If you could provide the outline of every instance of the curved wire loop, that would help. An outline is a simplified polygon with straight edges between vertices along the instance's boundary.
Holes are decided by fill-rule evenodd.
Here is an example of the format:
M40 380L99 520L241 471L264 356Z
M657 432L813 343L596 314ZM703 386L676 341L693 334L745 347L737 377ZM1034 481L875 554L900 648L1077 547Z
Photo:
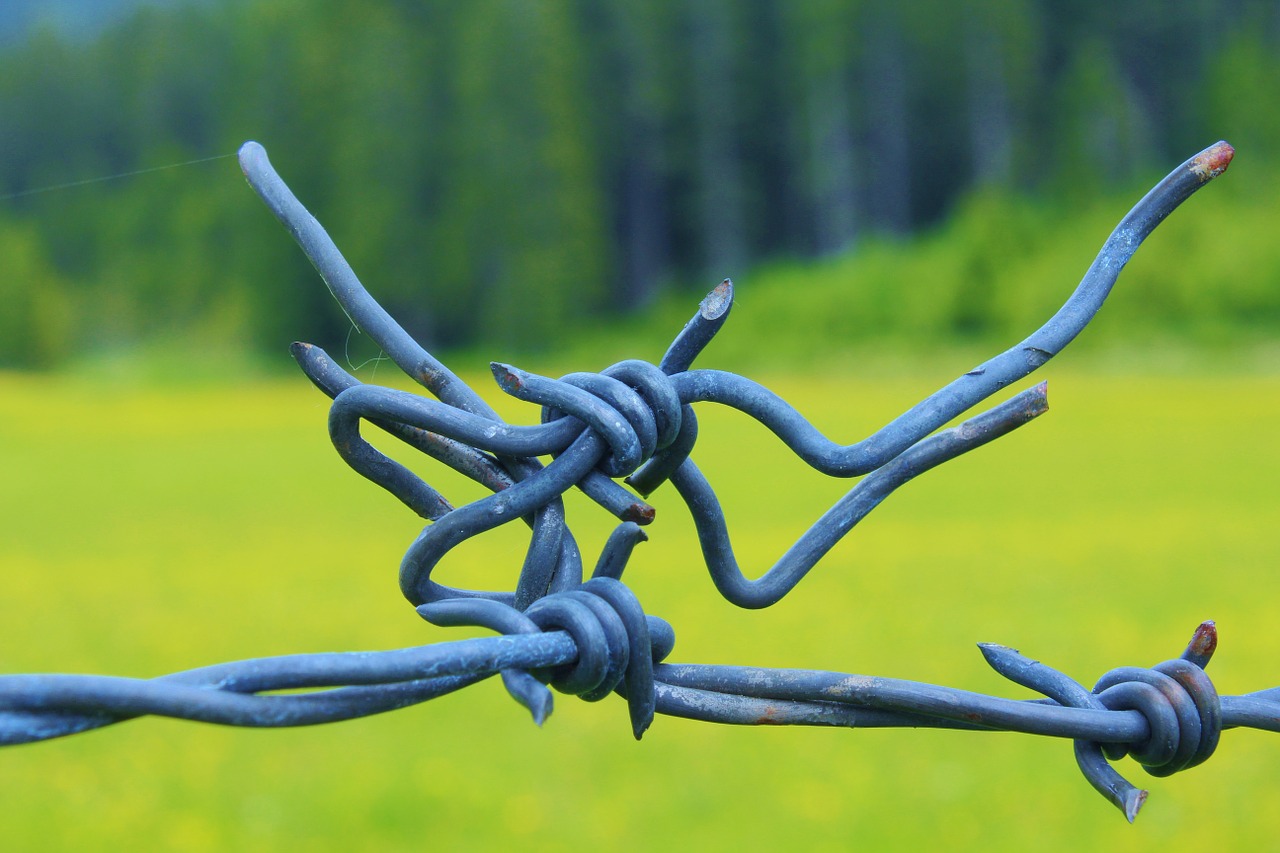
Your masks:
M1159 221L1229 164L1234 150L1220 141L1175 169L1123 218L1072 295L1046 323L1017 345L970 370L861 440L845 445L828 438L779 396L742 375L692 366L731 313L734 285L727 279L711 291L656 364L628 359L596 373L571 373L556 380L498 362L490 367L501 391L541 407L539 424L509 425L471 388L417 343L366 291L328 235L276 174L260 144L248 142L239 154L249 184L296 239L352 322L432 397L360 383L313 344L295 343L291 353L311 381L333 400L328 425L334 447L347 464L429 522L409 547L400 566L400 591L432 625L483 627L500 635L383 652L307 654L226 663L149 679L72 675L0 675L0 745L65 736L149 713L240 726L308 725L374 714L435 698L495 674L540 725L553 709L549 687L593 702L615 692L627 699L633 734L639 739L658 713L730 724L910 726L1012 731L1071 738L1084 776L1132 820L1146 797L1111 766L1128 754L1155 776L1186 770L1213 755L1222 729L1241 725L1280 732L1280 688L1242 696L1220 696L1204 671L1217 641L1213 622L1202 623L1182 657L1152 667L1112 669L1091 689L1002 645L981 645L986 660L1004 676L1047 697L1040 700L1012 700L917 682L815 671L662 663L675 645L671 625L646 613L621 577L656 510L643 499L669 480L693 517L705 565L719 594L739 607L765 608L787 595L836 543L897 488L930 469L1018 429L1048 410L1043 382L949 428L945 425L1039 367L1076 337L1098 311L1124 265ZM709 402L734 408L763 424L805 463L830 476L861 478L768 569L752 580L739 567L716 494L690 457L699 435L694 405ZM530 541L512 592L444 586L432 576L447 552L472 537L517 519L530 527ZM370 424L489 489L491 495L458 507L418 475L373 447L360 431ZM562 494L576 487L619 520L586 581L581 552L567 524Z
M958 377L864 439L846 445L831 440L776 394L749 379L720 370L692 370L693 362L727 320L733 303L733 284L727 279L710 292L656 366L632 359L595 374L576 373L555 381L499 362L490 366L502 391L543 407L541 425L516 427L503 422L479 396L412 339L368 293L321 225L308 213L272 167L262 146L250 141L241 148L240 163L248 182L299 243L349 318L437 400L358 383L312 345L294 344L294 355L313 382L334 399L329 428L336 449L350 466L430 522L407 551L400 570L401 591L414 604L462 596L491 598L525 608L543 594L570 589L581 577L581 562L563 516L559 495L576 486L623 522L649 524L655 509L614 481L621 477L645 496L670 479L695 519L705 563L720 594L740 607L767 607L784 597L834 544L893 490L924 471L1015 429L1046 410L1044 386L1037 386L947 432L929 435L1008 385L1030 374L1074 339L1100 309L1125 264L1156 225L1200 187L1226 169L1235 151L1220 141L1173 170L1121 220L1071 296L1052 317L1020 343ZM722 511L711 487L689 457L698 434L692 404L707 402L733 407L762 423L811 467L835 477L866 476L766 571L750 581L738 566ZM469 590L442 585L431 577L442 556L463 541L518 517L533 524L534 534L514 592ZM360 434L361 423L372 423L494 491L492 496L456 509L420 477L375 449ZM554 460L545 470L539 456Z

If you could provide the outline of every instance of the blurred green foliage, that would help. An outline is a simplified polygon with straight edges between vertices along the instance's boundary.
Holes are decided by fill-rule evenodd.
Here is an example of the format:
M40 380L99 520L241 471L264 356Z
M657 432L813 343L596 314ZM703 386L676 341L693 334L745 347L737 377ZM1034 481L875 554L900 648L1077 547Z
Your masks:
M45 27L0 50L0 333L0 365L41 367L167 340L213 349L277 353L298 335L341 351L350 328L294 247L237 178L229 159L43 193L46 187L229 153L248 137L264 142L284 176L329 229L368 285L414 333L435 347L496 343L525 350L554 347L571 329L703 290L728 274L744 285L794 275L793 289L846 281L855 317L830 311L804 335L860 333L915 346L1003 336L1061 296L1058 280L1079 270L1142 183L1220 137L1241 151L1223 192L1190 241L1163 241L1161 269L1121 287L1138 293L1151 328L1205 342L1226 340L1241 328L1274 330L1280 308L1273 214L1263 204L1279 175L1280 8L1268 0L1157 5L980 0L910 4L900 9L858 2L568 0L554 3L240 0L142 7L94 37Z
M1016 343L1047 320L1072 292L1116 222L1143 191L1136 186L1130 198L1108 197L1064 206L987 189L966 196L946 222L909 240L870 238L857 251L819 260L776 260L757 267L739 287L730 325L711 345L703 364L728 362L758 370L810 368L841 363L893 371L895 359L910 367L952 354L978 361ZM1280 183L1245 160L1188 202L1157 229L1126 268L1100 314L1071 346L1072 358L1088 354L1142 365L1198 357L1237 365L1273 353L1280 323L1280 219L1273 201ZM651 312L574 338L564 361L598 367L639 353L657 359L655 344L692 313L694 297L683 293L663 298ZM464 356L482 364L482 351Z

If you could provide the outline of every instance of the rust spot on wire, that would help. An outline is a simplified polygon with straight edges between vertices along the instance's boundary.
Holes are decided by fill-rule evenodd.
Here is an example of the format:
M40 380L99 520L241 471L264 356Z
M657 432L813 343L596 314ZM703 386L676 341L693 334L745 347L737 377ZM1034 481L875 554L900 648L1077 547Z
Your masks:
M1223 173L1228 167L1234 156L1235 150L1230 144L1224 141L1220 141L1192 159L1191 164L1192 171L1203 181L1209 180Z
M758 717L754 720L754 724L761 725L787 725L789 721L785 718L781 709L775 705L770 704L763 707L760 712Z
M656 518L656 509L652 506L646 503L637 502L627 508L622 517L622 521L630 521L642 525L648 525Z
M1199 625L1185 651L1182 656L1183 659L1195 664L1202 669L1206 667L1216 649L1218 637L1215 622L1211 620L1206 620Z

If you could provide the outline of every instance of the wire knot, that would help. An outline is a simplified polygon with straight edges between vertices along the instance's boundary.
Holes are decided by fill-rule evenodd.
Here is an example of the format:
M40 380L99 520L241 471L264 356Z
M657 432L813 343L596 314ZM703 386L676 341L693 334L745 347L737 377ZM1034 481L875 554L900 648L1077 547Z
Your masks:
M1104 706L1111 710L1132 710L1140 712L1147 721L1151 733L1144 742L1106 745L1103 751L1111 761L1130 755L1152 776L1167 776L1202 763L1212 755L1218 743L1222 727L1222 712L1218 693L1202 667L1183 659L1175 659L1158 664L1150 669L1127 667L1114 669L1102 676L1093 691Z
M1134 821L1148 794L1130 783L1108 763L1131 754L1150 775L1167 776L1205 761L1215 750L1223 725L1222 703L1205 671L1219 640L1214 621L1201 622L1181 657L1149 668L1124 667L1111 670L1100 679L1092 692L1057 670L1007 647L994 644L979 644L983 655L995 670L1014 682L1040 692L1066 707L1091 710L1138 712L1146 723L1145 731L1131 729L1133 741L1122 738L1080 738L1075 741L1076 762L1090 783Z
M551 711L551 698L544 685L595 702L616 691L627 699L634 736L639 740L652 722L657 698L652 666L666 657L674 646L674 631L665 620L645 615L637 598L621 581L598 576L571 590L548 595L532 603L524 612L493 599L453 598L420 605L416 611L430 623L442 626L476 625L509 634L563 631L573 639L578 651L576 660L559 668L530 672L502 670L503 682L513 697L530 709L539 725Z
M545 424L566 417L576 417L603 442L608 450L596 467L609 477L624 477L632 473L657 452L671 446L681 430L682 412L679 396L669 376L653 364L639 360L625 360L597 373L570 373L557 380L527 372L506 364L492 363L491 368L501 389L519 399L543 405L541 421Z

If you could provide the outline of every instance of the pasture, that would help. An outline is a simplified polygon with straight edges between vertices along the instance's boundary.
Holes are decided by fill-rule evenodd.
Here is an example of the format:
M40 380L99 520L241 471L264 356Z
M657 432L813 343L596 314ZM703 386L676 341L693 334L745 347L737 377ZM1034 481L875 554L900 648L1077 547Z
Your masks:
M63 740L0 750L0 820L7 849L343 850L504 849L921 849L1055 850L1262 849L1280 831L1280 736L1229 730L1209 763L1169 779L1151 779L1128 759L1118 769L1153 794L1134 827L1093 791L1076 770L1070 743L1019 735L900 730L733 728L659 717L641 743L633 742L620 698L590 704L558 694L555 712L539 730L494 680L418 707L328 727L243 731L149 717ZM1216 619L1223 639L1209 672L1224 694L1280 685L1280 528L1279 375L1136 373L1048 366L1050 412L1022 430L912 481L867 518L777 607L744 612L719 599L702 565L688 514L669 487L652 495L659 514L625 575L648 610L676 626L675 661L814 668L915 679L1019 698L1028 694L987 669L973 644L987 640L1013 646L1088 683L1111 667L1175 658L1201 619ZM327 400L300 377L226 385L136 385L0 374L0 672L66 671L146 676L227 660L295 652L404 647L467 635L421 622L397 591L396 566L421 524L408 510L343 466L325 435ZM706 405L695 459L719 491L743 568L759 575L847 485L811 473L755 422ZM769 376L763 379L835 439L854 442L955 374L923 367L886 378ZM511 588L522 558L523 532L509 528L461 546L440 568L443 582ZM572 501L569 516L589 562L612 525L591 503ZM479 492L425 464L419 468L456 503ZM503 403L512 421L533 422L532 408ZM473 382L492 401L502 396L480 375Z

